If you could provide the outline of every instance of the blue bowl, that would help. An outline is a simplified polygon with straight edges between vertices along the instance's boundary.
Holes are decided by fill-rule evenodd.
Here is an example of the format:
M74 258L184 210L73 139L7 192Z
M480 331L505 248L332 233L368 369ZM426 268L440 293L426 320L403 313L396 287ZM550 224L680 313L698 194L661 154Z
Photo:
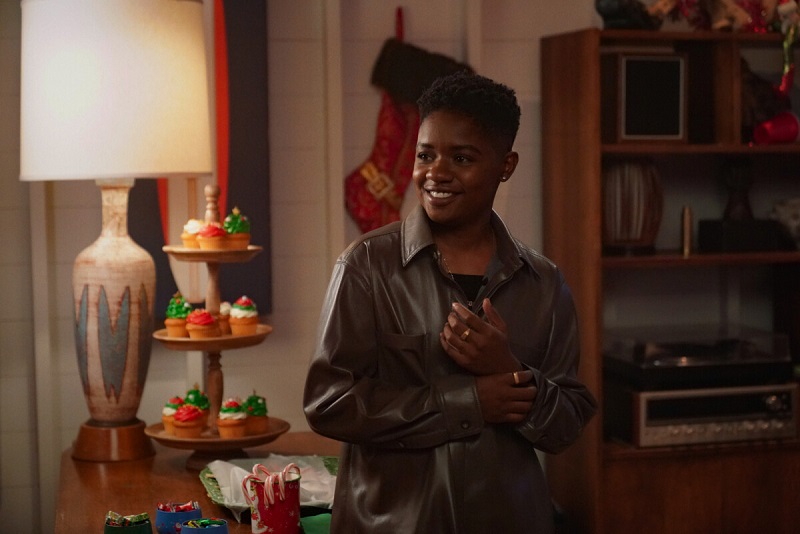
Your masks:
M202 512L199 508L194 510L175 512L156 510L155 524L158 534L176 534L183 531L178 529L183 523L192 519L197 519L202 517Z

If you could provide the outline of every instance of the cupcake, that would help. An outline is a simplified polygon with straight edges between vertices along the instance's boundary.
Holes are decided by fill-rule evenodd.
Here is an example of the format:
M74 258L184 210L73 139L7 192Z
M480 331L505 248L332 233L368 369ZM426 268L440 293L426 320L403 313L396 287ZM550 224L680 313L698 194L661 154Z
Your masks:
M221 438L233 438L244 437L246 430L246 415L239 398L231 398L223 402L216 422L218 431Z
M244 407L246 415L246 433L250 435L267 433L269 425L267 405L265 398L256 394L255 389L252 395L245 400Z
M222 250L226 248L227 232L217 223L211 223L203 226L197 233L197 241L201 250Z
M178 408L184 404L184 400L180 396L176 396L169 399L162 410L162 421L165 432L169 435L174 435L174 416Z
M180 237L185 248L191 248L195 249L199 248L199 244L197 240L197 235L200 229L205 225L204 221L197 219L190 219L184 226Z
M186 317L186 327L189 337L193 339L202 339L220 337L220 330L218 322L216 318L204 309L195 309Z
M203 427L207 426L210 408L210 401L204 392L199 389L199 385L195 383L194 387L187 392L184 399L185 403L197 407L201 412L203 416Z
M175 411L173 423L175 436L181 438L199 438L204 427L203 416L202 411L196 406L191 404L184 404Z
M250 242L251 237L250 232L250 223L248 217L241 214L239 208L235 206L231 213L223 220L223 228L227 233L227 249L242 250L247 248Z
M188 337L188 332L186 328L186 318L192 310L191 304L185 301L178 290L170 300L166 312L166 318L164 322L166 327L168 337Z
M246 296L242 296L234 302L231 308L229 321L233 335L250 335L255 334L259 320L256 306L252 300Z
M231 335L231 329L229 321L230 317L231 304L226 301L220 304L218 319L221 335Z

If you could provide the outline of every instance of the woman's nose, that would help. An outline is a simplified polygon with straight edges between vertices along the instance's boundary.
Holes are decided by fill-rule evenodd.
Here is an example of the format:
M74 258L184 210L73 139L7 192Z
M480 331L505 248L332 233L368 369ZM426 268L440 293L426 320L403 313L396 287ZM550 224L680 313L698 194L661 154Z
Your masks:
M426 172L426 178L429 179L439 181L446 180L448 176L446 165L442 161L441 159L437 159L430 164Z

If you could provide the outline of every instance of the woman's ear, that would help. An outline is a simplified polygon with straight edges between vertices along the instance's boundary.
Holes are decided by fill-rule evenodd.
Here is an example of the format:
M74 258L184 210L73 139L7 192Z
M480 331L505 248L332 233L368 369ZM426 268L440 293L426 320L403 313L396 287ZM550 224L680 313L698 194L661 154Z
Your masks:
M504 158L504 168L502 176L501 181L505 182L510 178L514 171L517 165L519 160L519 156L517 152L513 151L509 151Z

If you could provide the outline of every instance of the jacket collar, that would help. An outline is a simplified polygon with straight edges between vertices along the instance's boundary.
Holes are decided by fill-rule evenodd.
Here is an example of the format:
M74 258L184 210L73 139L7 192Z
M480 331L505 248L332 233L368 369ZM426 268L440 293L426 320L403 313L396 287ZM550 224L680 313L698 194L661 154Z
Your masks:
M435 246L427 215L421 206L417 205L402 222L400 231L402 254L402 263L404 267L417 255L428 247ZM512 270L516 270L524 263L528 263L518 244L511 235L504 223L497 213L493 211L491 221L497 240L497 257L501 263Z

